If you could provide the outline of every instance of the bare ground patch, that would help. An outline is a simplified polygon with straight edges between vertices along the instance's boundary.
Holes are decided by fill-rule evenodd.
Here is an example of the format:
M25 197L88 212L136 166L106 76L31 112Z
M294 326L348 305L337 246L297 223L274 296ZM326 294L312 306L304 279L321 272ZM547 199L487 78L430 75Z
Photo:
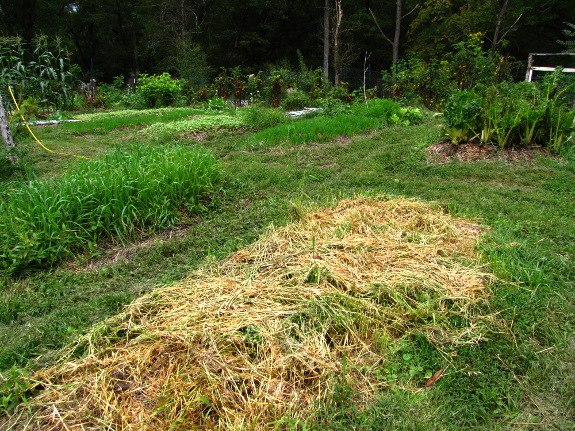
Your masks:
M96 271L108 265L121 261L128 261L139 252L153 248L164 242L168 242L175 238L181 238L186 236L193 223L180 223L158 233L142 238L138 241L126 246L110 242L102 246L101 253L97 256L88 260L86 263L79 263L78 260L71 261L65 264L66 268L75 271L85 270L90 271Z
M443 164L457 162L471 162L483 160L502 160L510 162L520 162L531 161L539 157L555 157L554 153L547 148L536 146L529 146L516 148L500 149L494 145L481 143L477 140L456 145L448 140L444 140L431 145L426 150L427 160L432 163Z

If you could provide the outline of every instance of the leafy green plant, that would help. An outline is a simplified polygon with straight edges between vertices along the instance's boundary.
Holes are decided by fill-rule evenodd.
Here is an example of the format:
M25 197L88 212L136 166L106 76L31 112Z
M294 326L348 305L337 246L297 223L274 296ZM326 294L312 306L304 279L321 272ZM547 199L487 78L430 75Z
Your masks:
M375 118L384 118L382 119L390 118L394 114L401 115L401 108L399 104L389 99L372 99L366 107L363 103L353 106L353 112L359 114Z
M247 126L257 130L269 128L292 121L291 120L282 109L266 108L255 106L241 110L240 114L243 118Z
M247 89L247 85L246 78L243 74L240 67L235 67L237 68L229 69L222 68L219 76L215 80L213 86L218 96L223 99L232 101L234 104L239 106L246 97Z
M399 101L403 100L408 103L422 103L429 108L442 109L453 91L457 89L462 90L468 90L477 84L492 85L511 78L511 71L515 64L513 61L494 52L483 49L484 33L471 33L466 40L455 44L452 52L446 53L444 58L426 60L417 56L412 56L398 62L391 69L382 71L382 84L385 95ZM459 130L463 136L463 131Z
M160 75L150 75L144 74L139 77L139 84L136 91L144 100L146 107L151 108L173 105L181 95L181 82L174 80L167 72Z
M332 118L343 115L349 114L352 112L352 108L350 104L344 102L337 98L327 97L329 98L321 99L319 100L319 104L323 111L323 115Z
M107 108L112 107L117 107L122 106L126 96L132 90L125 86L125 80L124 76L121 75L114 77L113 82L109 84L104 83L98 86L97 91L97 97L101 102L102 106Z
M566 27L562 30L562 34L568 39L566 40L558 40L557 42L565 47L564 53L571 53L575 52L575 24L567 22L564 23Z
M26 403L27 399L32 393L32 388L36 385L30 379L30 372L26 369L13 366L11 368L0 373L0 412L5 413L10 413L16 406Z
M477 135L481 125L482 99L475 91L469 91L455 90L449 97L445 105L444 112L446 127L446 131L454 144L470 140Z
M299 90L294 90L289 92L281 104L282 108L286 110L296 110L312 106L312 101L310 97L304 92Z
M244 127L245 123L241 116L217 115L206 115L184 120L166 123L156 123L142 130L141 133L148 135L156 135L168 133L169 135L188 134L193 134L203 132L213 132L224 129L231 130L235 130Z
M477 137L484 143L495 143L502 148L534 144L549 147L558 152L569 140L573 129L574 112L564 101L564 93L574 90L574 85L559 86L560 77L557 73L548 77L543 84L523 82L515 83L505 82L492 86L478 85L470 90L457 90L452 93L445 106L446 131L452 142L457 143Z
M269 76L266 81L266 86L264 87L264 91L266 95L268 101L272 107L276 108L280 106L282 100L287 93L287 88L290 84L286 84L286 80L280 71L274 71Z
M327 99L335 99L345 103L349 103L353 101L353 96L350 92L346 83L341 84L333 87L328 91L327 95Z

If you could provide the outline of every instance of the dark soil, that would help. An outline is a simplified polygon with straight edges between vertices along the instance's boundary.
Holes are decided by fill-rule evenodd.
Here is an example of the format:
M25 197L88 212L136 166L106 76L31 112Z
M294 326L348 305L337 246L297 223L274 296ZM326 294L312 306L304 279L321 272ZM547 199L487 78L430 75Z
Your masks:
M553 152L546 148L538 146L530 146L515 148L501 149L494 145L481 143L477 140L472 141L456 145L448 140L444 140L431 145L426 150L427 160L432 163L443 164L457 162L469 162L493 159L503 160L511 162L520 161L530 161L539 157L556 157Z

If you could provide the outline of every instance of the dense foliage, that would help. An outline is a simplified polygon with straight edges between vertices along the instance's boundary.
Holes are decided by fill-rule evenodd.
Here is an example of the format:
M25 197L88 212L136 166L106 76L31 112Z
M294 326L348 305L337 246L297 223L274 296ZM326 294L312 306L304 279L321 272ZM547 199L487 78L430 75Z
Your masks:
M59 38L73 54L74 61L82 67L87 79L93 74L98 81L110 82L115 75L134 76L140 73L157 74L165 72L189 80L196 87L202 87L222 67L246 66L251 74L289 64L296 65L298 49L314 68L322 66L324 0L303 1L267 0L234 1L230 0L167 0L159 3L151 0L127 0L120 3L110 0L78 0L71 2L46 2L5 0L0 9L3 35L20 36L28 43L38 34L46 34L51 41ZM429 0L422 2L415 0L400 0L404 10L401 15L398 41L399 57L404 60L414 56L427 62L445 60L454 51L453 45L467 40L470 34L485 34L486 51L497 52L524 62L529 52L557 52L565 48L556 42L571 38L562 32L566 27L565 22L575 22L575 11L571 0L550 0L543 3L524 0L505 2L501 0ZM373 70L388 69L392 62L392 39L396 29L396 2L341 0L342 15L339 63L361 69L367 51ZM329 0L331 40L333 45L335 0ZM330 61L334 67L333 46Z
M503 148L521 145L534 145L546 146L556 151L560 150L568 144L572 145L575 112L571 108L571 100L562 98L566 93L573 92L575 83L561 85L561 76L557 73L548 77L543 84L525 82L515 83L505 82L492 86L478 85L469 90L457 90L452 93L445 106L446 131L454 144L478 138L482 143L496 143Z
M16 271L26 267L50 265L79 251L92 250L104 239L113 237L123 239L144 231L152 231L173 223L179 211L197 211L201 206L201 198L211 191L218 178L218 169L214 158L204 150L199 148L174 147L168 148L143 146L128 150L117 150L106 155L103 159L87 162L64 176L51 180L39 180L5 191L0 202L0 251L0 269L11 271Z
M33 113L38 110L40 106L56 109L71 108L74 95L73 87L78 83L77 77L79 70L76 66L71 65L67 54L60 45L50 50L46 37L36 38L29 48L18 36L13 38L0 38L0 87L6 103L11 106L10 96L6 88L10 85L19 99L18 103L28 109L28 114Z

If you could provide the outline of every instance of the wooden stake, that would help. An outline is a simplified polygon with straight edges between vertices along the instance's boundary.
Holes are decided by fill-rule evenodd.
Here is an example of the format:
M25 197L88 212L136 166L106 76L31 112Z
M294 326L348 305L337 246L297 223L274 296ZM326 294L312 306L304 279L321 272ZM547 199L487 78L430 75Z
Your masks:
M14 150L16 146L15 142L14 142L5 108L4 107L1 94L0 95L0 131L2 138L4 144L8 153L8 159L10 163L15 164L19 158L14 154Z

